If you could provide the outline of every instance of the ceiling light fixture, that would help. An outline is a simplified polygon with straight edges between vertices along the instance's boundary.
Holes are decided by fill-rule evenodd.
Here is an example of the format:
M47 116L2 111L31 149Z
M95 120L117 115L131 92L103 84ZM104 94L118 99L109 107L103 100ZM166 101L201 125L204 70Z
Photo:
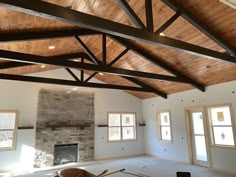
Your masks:
M51 45L53 46L49 46L48 49L51 50L55 49L55 46Z
M166 35L162 32L158 35L163 36L164 36Z
M44 68L46 67L46 65L42 65L39 67Z
M73 59L73 61L78 62L80 60L76 59Z
M103 76L104 74L100 72L99 71L99 75Z

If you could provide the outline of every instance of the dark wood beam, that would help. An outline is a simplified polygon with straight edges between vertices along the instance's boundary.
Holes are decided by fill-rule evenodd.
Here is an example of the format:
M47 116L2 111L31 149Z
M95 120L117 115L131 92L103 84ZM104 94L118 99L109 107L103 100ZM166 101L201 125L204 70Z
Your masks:
M180 16L180 14L181 13L177 12L167 21L157 30L155 32L156 35L161 35L159 34L163 32Z
M126 13L136 26L137 27L141 29L142 29L146 28L142 21L140 19L137 15L129 5L126 0L117 0L117 1L120 6Z
M122 76L135 77L139 77L153 79L163 80L175 82L187 83L189 82L183 79L165 75L149 73L145 72L129 70L117 68L101 65L97 65L78 62L76 62L65 60L56 60L43 57L41 56L22 53L10 51L0 50L0 57L4 59L16 61L21 62L25 62L37 64L43 64L57 66L69 68L79 69L108 73Z
M84 82L88 82L90 80L94 77L95 77L98 72L95 72L92 74L86 79L85 80Z
M171 73L184 80L188 83L195 87L204 92L205 91L205 87L201 84L186 76L182 74L182 73L171 67L165 63L159 58L153 55L148 52L144 51L143 49L132 42L128 40L121 38L113 36L109 36L113 39L118 42L122 45L128 48L140 56L154 64Z
M84 82L84 70L81 70L81 74L80 72L81 76L80 74L81 80L80 78L81 82ZM81 61L82 64L84 64L84 58L82 58Z
M108 66L112 66L113 65L125 55L129 50L127 47L124 51L123 51L115 58L108 64Z
M147 27L150 32L154 32L153 19L152 3L152 0L145 0L145 5L146 19L146 23Z
M153 92L154 93L162 97L163 98L167 99L167 94L153 87L142 82L135 78L127 78L128 80L134 83L143 87L144 88L146 88L152 90Z
M78 58L85 58L90 61L92 61L91 59L86 53L82 52L80 52L76 53L66 54L53 56L45 57L43 58L47 59L50 58L48 59L62 60L66 60ZM19 67L34 65L35 64L29 63L23 63L11 61L7 62L5 62L0 64L0 69L7 69Z
M236 63L236 57L232 56L205 48L191 44L185 42L172 39L162 36L156 36L152 33L145 29L139 29L126 25L115 22L98 17L88 14L66 8L53 4L43 1L35 1L33 7L30 0L20 0L14 1L4 0L0 0L0 6L8 8L30 14L43 17L54 20L58 20L67 23L77 26L90 29L117 36L121 37L140 41L155 45L174 49L192 54L198 56L206 57L210 59L214 59L221 60L233 63Z
M195 27L198 29L224 49L229 53L235 56L236 56L236 48L229 43L220 35L213 30L214 28L207 27L209 26L197 18L198 17L193 16L191 12L185 8L175 0L162 0L165 4L174 10L177 11L181 12L181 16Z
M103 64L106 65L106 34L103 34L102 37L102 54Z
M102 33L97 31L81 28L83 29L78 29L62 30L46 31L28 32L21 32L1 33L0 36L0 42L15 42L20 41L37 40L47 39L56 38L60 38L76 36L80 36L95 35L100 34Z
M97 63L98 65L99 61L96 57L90 50L87 46L78 36L74 36L74 37L76 40L84 50L87 54L93 61L96 65Z
M68 73L77 81L80 81L78 77L68 68L65 68Z
M75 81L58 79L47 78L30 76L15 75L9 74L0 74L0 79L7 80L21 81L37 83L53 84L60 85L76 86L81 87L101 88L110 89L128 90L132 91L149 92L154 92L150 89L145 88L128 86L114 85L109 84L93 83L79 82Z

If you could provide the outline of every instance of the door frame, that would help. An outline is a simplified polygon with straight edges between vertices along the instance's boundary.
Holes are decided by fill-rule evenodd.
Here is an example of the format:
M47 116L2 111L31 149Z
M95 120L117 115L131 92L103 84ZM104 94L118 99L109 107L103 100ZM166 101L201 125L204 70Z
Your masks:
M213 167L212 166L211 151L210 136L209 128L209 124L208 117L206 109L206 106L194 106L190 107L186 107L185 110L185 116L187 139L188 150L189 160L190 164L195 165L194 162L194 157L193 153L195 152L193 150L192 139L191 122L190 117L191 119L190 112L191 111L197 110L201 109L203 112L204 118L206 119L204 123L205 137L206 143L206 147L207 155L209 166L203 166L209 168Z

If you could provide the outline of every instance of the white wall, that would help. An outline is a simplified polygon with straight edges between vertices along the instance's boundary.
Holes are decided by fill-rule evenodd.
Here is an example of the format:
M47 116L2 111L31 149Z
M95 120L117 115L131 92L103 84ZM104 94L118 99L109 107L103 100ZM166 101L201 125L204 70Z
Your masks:
M145 120L147 125L145 131L145 149L146 153L163 158L178 161L184 162L188 163L189 161L186 129L185 114L184 110L186 107L207 105L228 103L232 103L234 116L234 122L236 122L236 80L228 83L220 84L208 87L205 93L201 92L197 90L192 90L184 92L173 94L168 96L168 99L159 98L159 97L143 100L143 116ZM236 172L236 165L235 161L236 157L236 150L232 149L212 147L211 149L212 163L212 167L220 170ZM169 143L161 142L158 139L157 121L156 114L158 110L164 110L168 109L172 112L171 113L173 136L173 143ZM235 93L231 93L234 91Z
M0 110L19 110L19 126L36 126L37 111L38 93L41 88L56 90L71 90L75 87L33 83L1 80L0 85ZM78 88L78 91L95 92L95 124L107 124L107 112L136 112L138 122L142 122L142 101L139 99L125 92L116 90L104 89ZM95 159L118 157L144 154L143 130L140 126L137 133L138 138L137 141L109 143L107 141L107 128L101 128L95 127ZM28 154L27 159L28 157L27 163L22 158L27 148L33 150L29 147L34 147L35 134L35 130L18 130L17 145L16 151L0 151L0 170L5 169L11 169L24 166L24 168L28 168L32 167L33 161L33 153ZM59 69L58 70L43 72L35 74L33 75L37 76L65 79L71 79L71 77L64 69ZM79 76L79 72L75 70L74 72Z

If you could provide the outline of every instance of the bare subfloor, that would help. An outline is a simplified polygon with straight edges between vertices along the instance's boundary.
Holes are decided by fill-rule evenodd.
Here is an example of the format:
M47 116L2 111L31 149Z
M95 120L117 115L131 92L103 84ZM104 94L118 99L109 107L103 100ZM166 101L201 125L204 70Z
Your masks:
M126 173L122 173L120 172L109 176L112 177L130 177L134 176L147 177L176 177L176 172L179 171L191 172L192 177L234 177L229 175L219 173L211 170L207 168L191 165L182 164L169 161L165 160L161 160L156 158L147 156L142 156L144 157L140 157L125 159L114 160L98 161L84 166L78 167L88 171L96 175L107 169L108 169L108 173L111 172L122 169L124 168ZM13 176L26 177L50 177L54 176L55 172L59 170L55 169L51 170L36 172L29 174L23 174L19 175L13 174L7 174L3 176L7 177ZM126 174L128 173L133 173L131 174Z

